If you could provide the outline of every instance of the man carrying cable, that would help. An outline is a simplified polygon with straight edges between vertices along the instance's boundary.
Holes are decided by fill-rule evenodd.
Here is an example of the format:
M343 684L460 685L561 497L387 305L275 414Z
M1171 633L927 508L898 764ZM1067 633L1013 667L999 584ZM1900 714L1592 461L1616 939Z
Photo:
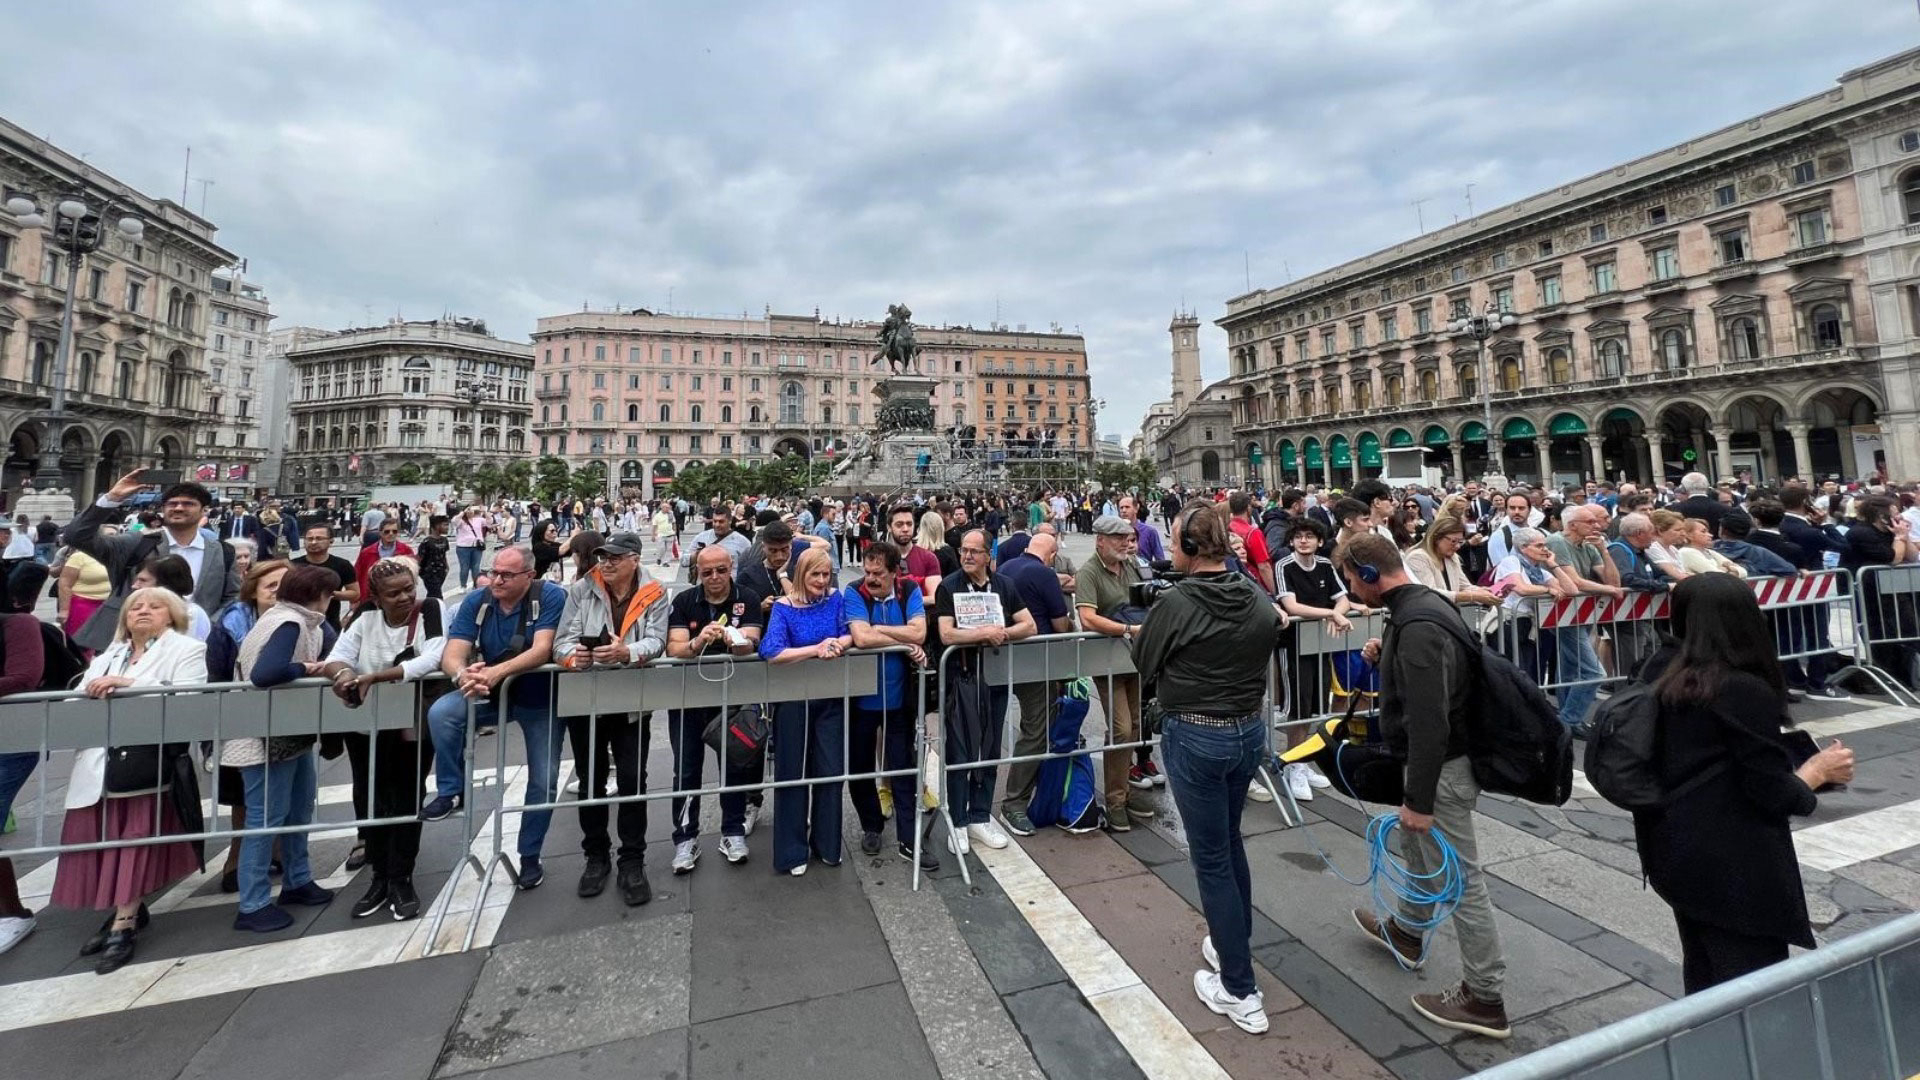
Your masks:
M1502 997L1505 969L1494 914L1479 861L1472 817L1480 793L1468 755L1468 714L1478 658L1438 620L1461 621L1457 610L1447 597L1409 579L1392 540L1364 532L1343 543L1335 559L1361 604L1386 607L1389 617L1383 638L1369 639L1362 653L1380 668L1380 725L1387 744L1405 761L1403 802L1398 811L1402 855L1410 876L1435 875L1427 884L1438 887L1443 856L1432 834L1437 828L1455 852L1465 887L1453 915L1465 981L1441 993L1412 995L1413 1008L1435 1024L1503 1040L1512 1034ZM1356 908L1352 915L1362 931L1394 953L1400 965L1410 970L1420 968L1426 959L1422 935L1408 927L1430 927L1433 907L1402 899L1399 910L1384 921L1370 911Z

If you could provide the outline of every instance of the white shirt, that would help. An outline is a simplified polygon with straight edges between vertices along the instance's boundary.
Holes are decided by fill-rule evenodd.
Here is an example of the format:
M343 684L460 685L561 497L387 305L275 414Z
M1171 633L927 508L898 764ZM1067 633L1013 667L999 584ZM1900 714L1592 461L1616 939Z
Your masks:
M0 556L10 560L15 559L32 558L34 554L34 543L30 535L22 530L15 530L6 546L4 554Z
M207 547L207 538L205 532L195 529L191 542L184 544L178 543L170 532L166 532L166 543L168 554L181 556L189 566L197 589L200 580L204 558Z
M409 625L390 626L384 614L375 609L354 620L338 638L327 660L344 662L361 674L377 672L393 665L393 659L408 647ZM412 629L417 656L401 664L404 680L416 680L438 671L446 640L444 635L428 638L423 617L416 620Z

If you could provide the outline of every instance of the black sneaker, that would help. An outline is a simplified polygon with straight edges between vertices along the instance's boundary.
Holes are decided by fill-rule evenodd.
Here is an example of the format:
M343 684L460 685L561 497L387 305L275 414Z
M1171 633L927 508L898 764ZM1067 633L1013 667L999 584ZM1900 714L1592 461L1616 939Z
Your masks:
M650 902L653 897L653 891L641 865L628 868L622 868L619 873L619 885L624 902L629 907L641 906Z
M522 857L521 865L517 876L516 887L522 891L529 891L540 886L544 880L544 870L539 855L527 855Z
M110 913L97 932L80 946L79 955L84 957L98 954L104 949L112 932L114 914ZM138 908L136 918L136 931L143 930L150 924L150 914L146 904L142 902Z
M395 921L407 921L420 916L421 904L410 877L393 879L388 885L391 899L390 910Z
M603 892L612 873L611 862L605 858L588 858L586 862L577 887L577 895L581 898L595 898Z
M1836 686L1829 685L1822 687L1808 689L1808 696L1814 698L1830 701L1850 701L1854 698L1850 693Z
M860 848L864 855L872 856L880 853L882 846L882 834L877 831L863 832Z
M311 906L318 907L330 903L334 896L333 891L326 889L316 882L310 881L305 884L289 889L283 885L277 897L277 902L282 905Z
M919 866L922 871L930 873L940 870L940 863L930 846L922 842L919 858ZM915 855L912 847L904 843L900 843L897 848L899 857L910 864L915 861Z
M423 820L429 822L440 821L459 811L462 806L462 795L438 796L424 804L420 815Z
M390 904L391 896L389 883L384 877L374 876L366 893L350 908L350 917L357 920L370 916L386 908Z

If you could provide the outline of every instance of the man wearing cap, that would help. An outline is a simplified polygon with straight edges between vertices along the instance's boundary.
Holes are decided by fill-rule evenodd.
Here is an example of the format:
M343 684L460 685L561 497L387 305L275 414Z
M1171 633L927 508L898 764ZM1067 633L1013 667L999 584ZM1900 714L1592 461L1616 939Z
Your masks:
M555 640L554 657L563 668L576 670L646 664L667 649L669 604L665 589L641 566L643 538L636 532L619 532L606 539L591 556L597 565L568 588L565 616ZM634 797L644 790L649 727L644 714L604 713L566 718L577 773L587 780L586 798L605 798L610 763L620 797ZM645 801L619 803L618 885L626 905L639 906L653 898L644 871L647 811ZM607 805L586 805L579 808L585 864L577 891L583 899L602 893L613 868Z
M1143 580L1133 553L1137 541L1132 526L1117 516L1102 515L1092 522L1097 555L1076 574L1075 603L1083 629L1131 641L1139 629L1136 609L1130 598L1130 587ZM1129 790L1134 757L1130 747L1106 752L1103 757L1104 791L1109 829L1118 832L1129 831L1135 818L1151 818L1155 812L1143 799L1130 797ZM1140 688L1138 675L1119 675L1093 680L1110 723L1109 744L1133 742L1137 737L1140 711Z

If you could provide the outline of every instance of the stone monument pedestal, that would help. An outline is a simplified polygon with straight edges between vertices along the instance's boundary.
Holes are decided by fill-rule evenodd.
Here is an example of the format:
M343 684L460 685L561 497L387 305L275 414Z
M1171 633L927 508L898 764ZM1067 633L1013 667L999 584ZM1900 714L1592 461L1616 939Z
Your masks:
M55 523L63 527L71 521L76 512L75 502L70 492L64 488L41 492L28 485L14 505L14 514L27 516L30 526L38 524L43 516L50 516Z

